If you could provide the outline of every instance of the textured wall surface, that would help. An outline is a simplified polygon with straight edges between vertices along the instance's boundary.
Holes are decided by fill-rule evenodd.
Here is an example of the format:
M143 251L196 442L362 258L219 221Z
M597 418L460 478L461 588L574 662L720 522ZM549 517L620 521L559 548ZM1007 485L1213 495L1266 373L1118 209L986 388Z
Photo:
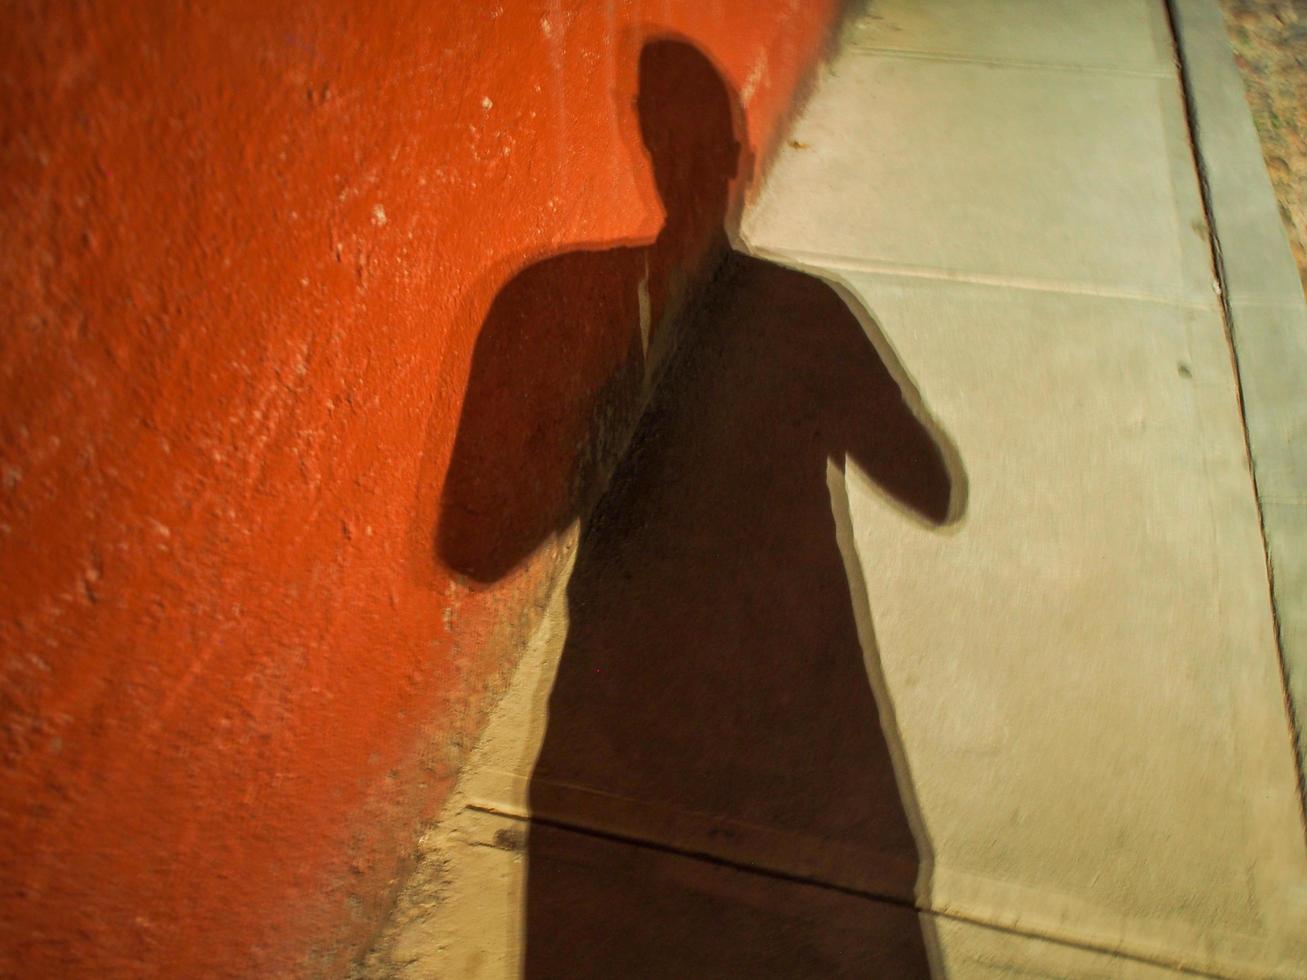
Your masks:
M31 976L336 974L369 937L412 848L415 826L438 808L555 559L548 543L487 583L457 574L438 558L441 498L480 327L500 287L527 264L560 252L652 242L662 218L632 105L639 48L648 37L676 33L708 52L740 97L754 160L762 158L837 12L832 1L759 6L742 0L428 4L85 4L70 1L7 7L0 35L0 611L3 783L0 806L0 972ZM613 366L581 336L557 348L562 404L589 399ZM523 493L571 494L577 448L562 444L535 456ZM654 303L691 254L652 269ZM558 303L589 302L563 280Z

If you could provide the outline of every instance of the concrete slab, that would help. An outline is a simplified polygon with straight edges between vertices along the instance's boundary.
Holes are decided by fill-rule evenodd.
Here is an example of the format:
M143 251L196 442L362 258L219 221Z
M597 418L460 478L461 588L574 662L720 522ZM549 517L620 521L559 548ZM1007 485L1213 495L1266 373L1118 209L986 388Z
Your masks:
M889 57L851 52L837 61L791 135L798 146L777 159L767 188L741 229L744 240L766 246L773 229L785 227L785 247L824 264L871 263L884 270L945 273L949 276L1206 304L1214 302L1207 235L1176 79Z
M973 920L1037 929L1044 935L1174 963L1205 949L1206 969L1257 974L1302 954L1307 874L1255 506L1243 452L1235 390L1219 317L1215 313L1134 301L846 273L967 468L968 513L955 531L942 535L917 527L853 470L849 490L851 516L879 658L934 861L930 905Z
M843 39L848 48L971 60L991 60L1062 67L1100 68L1173 77L1174 50L1162 5L1151 0L1103 0L1089 5L1080 0L1028 0L1015 6L1011 0L880 0L868 7L866 16L853 20Z
M1174 81L1064 65L1055 73L1003 60L1005 30L1021 33L1025 4L995 4L977 51L950 34L947 4L878 7L855 30L861 44L914 51L913 60L845 54L816 95L742 233L754 250L836 276L865 302L918 398L956 445L970 488L966 518L949 535L921 530L852 471L848 516L862 567L883 684L897 720L932 865L926 907L1156 961L1240 975L1295 974L1307 961L1307 868L1256 503L1220 305L1206 285L1214 273L1182 105ZM1286 407L1270 424L1285 426L1290 383L1267 362L1268 385ZM1039 79L1022 91L1015 76Z

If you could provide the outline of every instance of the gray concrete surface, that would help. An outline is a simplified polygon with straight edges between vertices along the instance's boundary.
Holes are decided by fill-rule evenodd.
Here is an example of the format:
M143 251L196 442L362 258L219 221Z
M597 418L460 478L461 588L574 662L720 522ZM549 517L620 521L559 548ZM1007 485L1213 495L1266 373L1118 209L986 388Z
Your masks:
M1226 37L1221 13L1214 0L1176 0L1174 7L1189 97L1196 151L1212 217L1228 317L1236 357L1266 544L1270 559L1280 647L1294 714L1300 770L1307 769L1307 554L1307 306L1246 102L1242 83Z

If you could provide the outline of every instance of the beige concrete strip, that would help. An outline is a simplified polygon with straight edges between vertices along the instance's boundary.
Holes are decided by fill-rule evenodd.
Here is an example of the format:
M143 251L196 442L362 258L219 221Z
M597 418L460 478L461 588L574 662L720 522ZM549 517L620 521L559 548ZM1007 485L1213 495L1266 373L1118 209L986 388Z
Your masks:
M1172 72L1172 44L1164 19L1157 17L1154 0L1027 0L1016 17L1011 0L935 0L926 4L912 0L874 0L864 16L850 21L843 40L846 48L927 55L944 59L959 58L997 63L1155 74Z
M1283 667L1296 733L1301 793L1307 794L1302 772L1307 766L1307 588L1303 569L1307 562L1307 516L1300 502L1307 498L1307 304L1285 235L1219 7L1213 0L1174 0L1171 5L1183 60L1195 146L1206 191L1241 387L1249 448L1262 508Z
M1176 79L993 66L950 60L906 59L852 51L837 61L793 131L793 148L778 159L772 180L741 228L746 241L758 239L757 229L786 225L785 252L832 253L861 260L965 275L1081 284L1087 290L1179 298L1196 303L1214 302L1207 233ZM785 187L806 188L804 193L773 191Z

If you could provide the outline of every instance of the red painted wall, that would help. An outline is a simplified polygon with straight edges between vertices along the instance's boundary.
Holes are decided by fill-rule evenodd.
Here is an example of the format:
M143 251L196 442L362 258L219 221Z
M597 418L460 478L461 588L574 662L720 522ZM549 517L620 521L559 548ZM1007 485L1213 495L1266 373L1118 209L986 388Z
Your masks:
M649 243L662 221L632 104L641 42L671 31L708 52L740 97L756 159L765 151L836 17L835 0L712 0L413 3L63 3L8 4L0 28L0 680L0 974L28 976L335 975L369 938L422 821L438 808L554 564L549 545L493 585L462 579L436 557L440 501L479 328L498 289L529 261L587 244Z

